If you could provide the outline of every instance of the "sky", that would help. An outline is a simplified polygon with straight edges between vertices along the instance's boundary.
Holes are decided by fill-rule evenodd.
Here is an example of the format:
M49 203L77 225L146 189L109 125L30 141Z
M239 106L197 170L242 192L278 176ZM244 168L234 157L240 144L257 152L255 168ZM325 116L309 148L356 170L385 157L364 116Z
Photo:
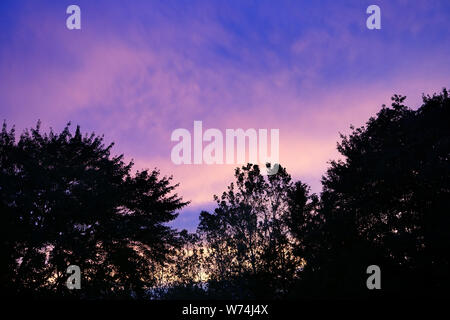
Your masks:
M0 5L0 118L18 131L35 126L39 118L44 129L61 130L67 122L81 126L82 131L104 134L106 142L116 142L113 152L134 160L135 169L156 168L179 184L177 193L192 203L180 213L172 226L195 230L200 211L214 209L213 194L222 194L233 179L234 164L175 165L171 159L171 150L177 143L170 140L174 129L183 128L193 132L193 121L202 121L203 128L231 129L279 129L279 161L293 177L309 184L314 192L321 192L320 180L330 160L339 158L336 148L340 133L349 133L351 124L361 126L396 94L407 95L406 104L414 108L420 107L422 94L432 94L450 86L450 1L363 1L246 1L207 1L99 0L43 1L1 0ZM69 30L66 26L67 6L77 4L81 10L81 30ZM381 30L368 30L366 7L377 4L381 11Z

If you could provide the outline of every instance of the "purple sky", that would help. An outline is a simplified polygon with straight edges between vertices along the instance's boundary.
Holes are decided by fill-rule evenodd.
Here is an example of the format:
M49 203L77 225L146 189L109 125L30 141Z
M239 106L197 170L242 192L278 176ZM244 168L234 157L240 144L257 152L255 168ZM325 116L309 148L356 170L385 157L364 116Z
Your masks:
M175 143L170 141L171 132L179 127L193 131L193 120L202 120L204 129L253 128L280 128L280 161L294 177L310 184L315 192L320 192L320 178L327 168L327 161L337 157L336 146L340 132L348 133L350 124L360 126L396 93L407 95L407 105L419 106L422 93L430 94L450 85L450 1L235 1L11 1L1 0L0 8L0 117L21 131L41 119L44 127L59 130L69 121L81 125L83 131L105 134L106 141L116 141L115 151L135 160L136 168L159 168L164 175L173 175L175 181L180 183L179 194L192 202L173 225L194 230L200 209L211 209L212 194L221 194L233 179L233 165L173 165L169 154ZM82 30L66 29L66 7L75 3L81 7ZM367 30L366 25L366 9L371 3L381 7L381 30Z

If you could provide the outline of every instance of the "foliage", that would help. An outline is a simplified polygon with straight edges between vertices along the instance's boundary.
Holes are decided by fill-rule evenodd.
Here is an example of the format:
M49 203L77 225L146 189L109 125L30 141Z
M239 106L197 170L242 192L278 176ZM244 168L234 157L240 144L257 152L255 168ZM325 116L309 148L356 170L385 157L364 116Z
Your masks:
M208 250L205 268L210 277L210 289L227 298L282 297L286 294L293 281L298 275L302 266L302 261L300 257L294 254L297 239L293 232L296 217L291 216L289 208L289 197L294 188L304 188L305 203L299 205L307 206L310 198L316 200L315 196L310 197L305 185L299 184L293 185L290 177L281 165L278 173L264 178L257 165L248 164L241 169L237 168L235 172L236 184L232 183L220 198L215 196L217 207L212 214L202 211L198 231Z
M2 287L6 294L53 294L61 296L81 294L85 297L132 296L144 296L146 291L154 282L153 274L159 265L169 262L174 249L182 243L178 233L165 225L177 217L175 211L186 205L176 194L172 194L176 186L170 184L171 178L161 177L156 169L151 172L146 170L130 174L132 163L125 164L122 156L111 157L110 152L113 145L104 146L102 137L93 135L83 137L78 126L74 135L70 134L69 125L59 134L52 132L42 135L39 122L37 127L21 135L19 141L15 142L14 129L8 131L5 123L0 136L0 189L2 252ZM67 265L75 264L81 268L83 290L68 291L65 286Z
M343 156L343 160L333 161L322 181L321 209L316 223L310 223L304 258L308 261L304 276L303 292L308 295L312 292L356 295L367 291L364 279L366 266L373 264L380 265L383 275L384 292L399 292L418 295L442 293L449 283L448 271L450 267L449 201L450 197L450 100L446 88L440 95L423 96L423 105L415 111L403 105L405 97L394 95L392 108L383 107L364 127L354 129L350 136L342 136L342 142L338 144L338 150Z
M277 174L264 177L257 165L249 164L235 170L235 180L221 196L214 196L216 207L213 213L202 211L197 233L178 232L165 225L177 217L176 211L188 204L173 193L177 185L171 185L171 178L160 177L158 170L131 173L132 163L124 164L122 156L110 157L111 145L104 147L103 138L94 135L82 137L78 127L72 136L68 126L59 134L41 134L39 126L24 133L16 144L14 129L8 131L5 123L0 136L0 188L1 286L3 294L54 294L58 297L76 295L87 298L118 297L151 297L161 299L233 299L323 297L361 297L372 293L366 287L367 267L374 264L381 267L383 295L445 295L450 282L450 214L450 100L446 88L439 95L424 96L422 106L415 110L404 105L405 97L394 95L391 108L385 106L361 128L353 128L349 136L342 135L337 147L343 158L331 162L322 180L323 189L319 199L304 182L294 180L281 165ZM66 269L69 264L79 265L83 273L83 289L81 293L65 289Z

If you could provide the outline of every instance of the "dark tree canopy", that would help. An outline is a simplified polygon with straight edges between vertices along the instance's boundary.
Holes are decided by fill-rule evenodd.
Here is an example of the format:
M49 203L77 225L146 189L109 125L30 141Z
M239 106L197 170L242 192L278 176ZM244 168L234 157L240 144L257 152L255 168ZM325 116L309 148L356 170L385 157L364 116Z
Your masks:
M444 295L450 283L450 211L450 100L446 89L441 94L423 97L423 105L415 111L404 105L405 97L394 95L392 107L384 107L362 127L356 128L337 145L343 159L332 162L322 181L323 189L320 199L309 191L309 187L299 181L294 184L283 168L277 175L264 179L256 168L250 165L236 170L236 185L232 184L222 197L216 197L217 207L212 215L203 211L198 231L213 252L208 257L213 283L232 292L243 293L243 297L276 297L283 293L290 297L359 297L376 293L366 288L367 266L376 265L381 267L383 295Z
M310 196L308 187L302 183L293 184L291 177L281 165L277 174L264 177L257 165L249 164L241 168L237 168L235 172L236 182L231 184L221 197L215 196L217 207L212 214L205 212L201 213L198 231L203 241L203 245L209 249L205 265L210 278L210 291L216 291L217 296L229 298L284 298L299 274L303 263L301 257L295 254L295 249L298 244L297 231L297 212L290 212L289 200L293 193L304 195L301 202L297 202L297 208L303 212L312 211L317 200L315 195Z
M0 187L1 289L3 294L54 294L59 297L77 295L88 298L117 297L145 297L150 290L158 298L283 298L314 297L361 297L373 294L400 296L448 295L450 262L450 98L445 88L440 94L423 97L423 104L416 111L404 105L405 97L394 95L391 108L385 106L361 128L355 128L337 144L342 159L333 161L322 179L323 189L319 199L302 181L294 181L281 165L276 175L263 176L258 166L249 164L235 170L235 180L221 196L214 196L216 207L212 213L201 211L197 233L178 232L166 226L187 203L176 195L170 178L161 177L156 170L131 173L132 163L124 164L122 156L114 157L110 155L112 145L104 147L102 137L81 135L79 127L72 136L68 126L59 134L41 134L39 127L26 131L16 143L14 129L8 131L4 123L0 136ZM82 291L70 291L65 287L66 269L71 263L80 266L83 274ZM381 267L382 291L374 292L366 288L367 268L370 264Z
M85 297L132 296L142 296L154 282L153 274L160 265L170 261L174 249L181 244L178 232L165 225L177 216L176 211L187 204L173 192L176 186L171 185L171 178L161 177L158 171L141 171L131 176L132 163L125 164L122 156L113 157L110 153L112 145L104 146L102 137L94 135L82 136L79 126L72 136L68 125L59 135L52 131L48 134L41 133L39 122L36 128L23 133L16 143L14 129L8 131L5 123L0 136L0 208L2 288L4 294L56 294L60 296L80 294ZM68 290L65 285L67 265L78 265L81 269L83 290Z
M445 88L441 94L423 97L423 105L414 111L403 104L405 97L394 95L391 108L384 107L363 127L354 129L351 135L342 137L342 142L337 146L344 159L331 162L331 166L323 178L323 191L321 195L321 209L316 221L308 226L306 235L312 235L305 244L309 251L305 257L309 264L304 276L316 291L353 294L367 291L365 283L365 268L371 264L380 265L383 275L383 284L385 291L420 294L442 293L449 286L450 254L450 104L448 93Z

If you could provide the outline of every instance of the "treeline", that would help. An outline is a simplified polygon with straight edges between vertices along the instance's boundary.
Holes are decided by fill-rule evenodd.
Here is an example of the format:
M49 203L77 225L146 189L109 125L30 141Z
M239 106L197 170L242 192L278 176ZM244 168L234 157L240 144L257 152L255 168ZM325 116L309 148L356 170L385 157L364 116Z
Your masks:
M14 129L8 130L5 123L0 136L0 184L1 288L3 295L32 295L54 297L192 299L281 299L313 297L362 297L375 294L399 297L448 296L450 261L450 101L447 90L443 89L442 93L423 97L423 105L415 111L403 104L406 97L394 95L391 108L385 106L361 128L353 128L349 136L342 135L337 147L342 160L332 161L322 180L323 189L320 195L313 194L305 183L294 181L282 165L276 175L263 176L258 166L249 164L235 170L235 180L222 195L215 196L216 206L213 212L202 212L196 233L179 232L166 225L177 216L176 212L187 205L174 191L177 185L157 171L143 171L132 174L132 164L110 155L111 145L104 147L102 137L81 135L79 127L72 136L68 126L59 134L43 134L38 127L24 132L16 143ZM67 265L79 265L82 271L82 290L68 290L65 285ZM381 271L381 290L368 290L366 269L371 265L378 265Z

